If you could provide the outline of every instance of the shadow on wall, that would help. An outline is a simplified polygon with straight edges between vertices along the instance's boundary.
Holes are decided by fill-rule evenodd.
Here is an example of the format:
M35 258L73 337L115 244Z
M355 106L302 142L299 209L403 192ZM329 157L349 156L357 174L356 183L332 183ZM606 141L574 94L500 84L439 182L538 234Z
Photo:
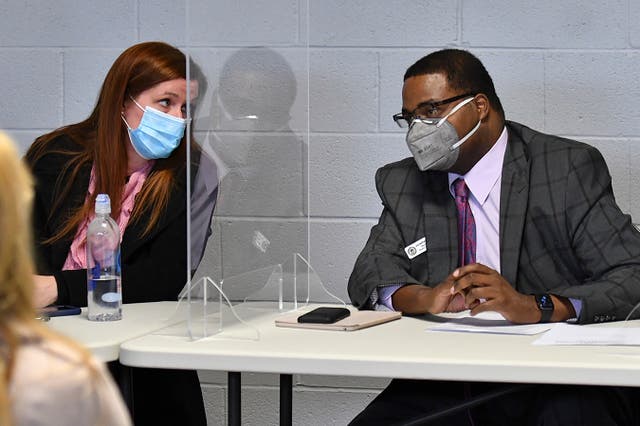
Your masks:
M280 53L265 47L241 48L230 55L219 70L218 85L212 92L209 111L201 109L196 128L207 129L200 146L218 164L219 194L212 224L213 234L202 263L194 278L208 276L216 281L281 264L297 252L307 257L308 239L306 209L306 174L307 148L302 138L290 129L291 111L298 92L296 79L291 66ZM247 288L225 289L225 292L235 291L240 295L251 291ZM227 294L231 299L235 298L233 294Z

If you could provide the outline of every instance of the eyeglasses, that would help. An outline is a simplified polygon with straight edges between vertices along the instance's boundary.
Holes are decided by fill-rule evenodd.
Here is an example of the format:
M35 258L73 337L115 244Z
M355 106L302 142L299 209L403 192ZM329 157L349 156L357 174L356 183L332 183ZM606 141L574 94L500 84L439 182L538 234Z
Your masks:
M421 119L429 122L441 117L443 111L440 107L461 99L476 95L473 93L466 93L439 101L433 102L426 102L419 104L412 112L403 112L393 115L393 119L400 128L408 128L412 122L417 119Z

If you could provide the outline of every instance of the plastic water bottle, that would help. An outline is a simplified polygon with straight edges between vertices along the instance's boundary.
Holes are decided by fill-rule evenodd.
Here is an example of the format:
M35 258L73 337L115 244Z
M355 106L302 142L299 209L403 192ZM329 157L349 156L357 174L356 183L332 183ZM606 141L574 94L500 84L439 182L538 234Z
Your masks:
M122 304L120 254L120 232L117 224L110 216L111 211L110 200L108 194L98 194L95 203L95 218L89 225L87 233L86 255L87 261L88 309L88 319L95 321L113 321L122 319Z

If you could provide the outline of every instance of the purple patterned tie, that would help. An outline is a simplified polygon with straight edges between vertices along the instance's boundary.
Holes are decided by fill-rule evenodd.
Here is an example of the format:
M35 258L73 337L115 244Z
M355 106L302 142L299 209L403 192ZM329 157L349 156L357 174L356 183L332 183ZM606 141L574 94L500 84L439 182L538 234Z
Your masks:
M476 259L476 233L475 222L468 200L469 190L465 182L462 178L457 178L453 184L456 204L458 212L458 227L460 239L459 252L460 266L475 263Z

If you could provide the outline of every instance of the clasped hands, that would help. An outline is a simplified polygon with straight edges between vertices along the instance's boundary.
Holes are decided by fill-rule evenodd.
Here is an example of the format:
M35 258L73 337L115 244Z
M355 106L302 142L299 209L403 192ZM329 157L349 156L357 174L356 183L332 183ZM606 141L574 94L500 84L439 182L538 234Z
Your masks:
M532 296L522 294L516 291L505 278L496 271L482 264L474 263L456 269L442 282L431 290L431 302L427 308L428 312L435 314L446 312L458 312L469 308L472 316L487 311L492 311L500 313L508 320L514 323L533 323L538 321L540 314Z

